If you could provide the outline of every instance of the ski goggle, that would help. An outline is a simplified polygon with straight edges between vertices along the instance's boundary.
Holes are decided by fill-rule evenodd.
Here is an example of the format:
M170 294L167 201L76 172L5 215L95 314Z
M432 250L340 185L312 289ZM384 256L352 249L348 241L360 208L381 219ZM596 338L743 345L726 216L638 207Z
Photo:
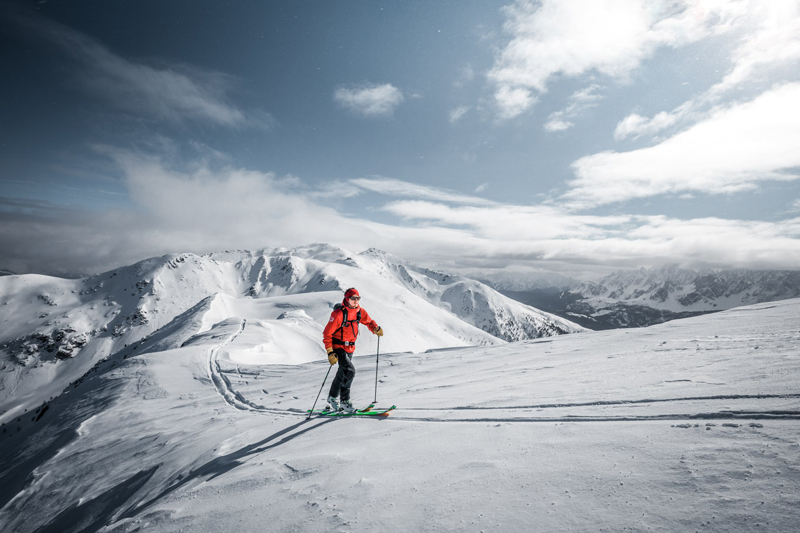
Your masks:
M359 296L352 296L348 299L358 301L362 298Z

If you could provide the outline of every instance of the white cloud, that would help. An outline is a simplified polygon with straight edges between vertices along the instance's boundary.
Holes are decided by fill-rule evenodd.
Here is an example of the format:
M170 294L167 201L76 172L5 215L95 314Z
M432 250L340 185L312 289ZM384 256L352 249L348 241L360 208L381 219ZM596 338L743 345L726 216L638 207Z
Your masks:
M246 127L269 128L273 120L269 114L259 110L243 110L231 102L228 95L237 82L235 78L226 74L185 65L171 64L150 65L123 58L87 35L52 21L17 16L16 21L34 35L39 35L54 43L81 65L79 79L82 86L119 107L162 120L174 122L198 122L228 127Z
M514 87L507 85L501 85L497 90L495 94L495 99L500 111L498 116L502 119L512 118L520 114L536 103L538 100L529 89L520 87Z
M597 105L597 101L603 98L597 92L600 88L598 85L594 84L576 92L571 96L569 105L564 109L560 111L552 113L545 124L544 129L552 132L565 130L571 128L575 124L569 120L574 119L580 116L583 111Z
M489 184L487 183L483 183L476 187L475 191L476 193L480 193L486 190L487 189Z
M161 156L105 148L105 152L121 169L133 207L101 211L85 211L38 203L11 201L0 197L0 249L7 251L3 266L21 272L31 271L96 272L165 253L184 251L199 253L229 249L258 249L270 246L294 246L311 242L327 242L357 251L377 247L399 253L413 260L454 257L474 239L469 234L444 227L406 227L375 223L355 214L347 215L347 202L317 197L307 187L299 186L295 177L278 178L275 174L232 167L216 167L201 159L187 168ZM407 187L406 192L456 201L460 198L439 189ZM400 192L401 184L392 189L384 187L381 191L391 194Z
M363 189L347 181L336 180L334 181L327 181L316 189L308 191L309 197L317 199L342 199L355 197L363 193Z
M731 54L731 67L719 82L671 111L661 111L651 118L644 117L635 113L628 116L619 123L615 131L615 138L619 140L632 136L653 135L679 124L703 119L709 106L717 105L731 91L744 87L769 85L776 82L798 80L797 65L800 60L800 4L795 0L776 0L768 2L753 0L741 0L712 7L721 15L720 22L715 28L717 33L738 31L738 40Z
M597 93L601 88L599 85L593 84L585 88L575 92L570 98L574 102L587 105L603 98Z
M606 216L577 215L555 205L524 206L492 203L445 191L403 183L398 180L367 180L359 183L393 199L399 194L428 200L390 201L383 209L406 220L402 225L382 224L364 218L368 206L347 214L347 202L315 197L312 190L292 176L280 178L274 174L226 166L218 168L202 161L182 170L162 157L107 149L123 173L133 206L99 212L74 210L33 202L10 201L0 198L0 249L7 251L3 267L18 271L49 268L56 264L67 271L98 271L169 252L188 251L198 253L235 248L256 249L272 246L295 246L313 242L329 242L356 251L375 246L427 266L458 269L490 264L536 266L574 274L609 267L629 267L670 262L693 266L757 268L792 268L800 261L800 218L776 222L706 219L681 220L667 217L626 215Z
M579 269L581 265L629 267L655 264L678 263L688 267L751 268L794 268L800 258L800 218L778 222L759 222L710 218L683 220L660 216L577 216L554 206L452 206L420 201L405 201L387 204L386 210L410 220L426 221L428 227L457 226L470 243L463 246L460 257L461 261L503 259L507 265L518 261L529 266L534 263L565 266L565 271Z
M693 265L729 268L795 268L800 255L800 219L796 218L778 222L731 220L712 218L681 220L664 217L652 217L647 224L629 232L629 238L654 243L656 249L660 249L672 254L682 262Z
M730 26L730 19L739 12L735 8L741 1L708 0L702 3L680 0L665 2L649 2L645 0L594 0L574 1L544 0L540 2L520 0L504 8L507 19L504 27L511 39L500 54L487 76L496 86L495 97L501 119L519 115L536 103L538 95L547 91L547 85L554 76L577 76L593 71L622 81L660 46L682 46Z
M771 0L767 2L753 0L746 3L747 11L745 16L740 17L739 22L748 30L733 55L733 67L723 80L708 91L713 95L721 94L747 81L756 74L778 68L788 68L800 59L800 4L795 0Z
M341 195L336 200L315 198L294 176L279 177L270 172L261 172L228 166L215 166L201 159L187 167L160 156L106 148L105 153L110 156L121 171L129 194L131 206L99 211L81 211L51 206L5 206L0 209L0 249L10 251L5 261L23 271L30 268L53 269L56 264L65 271L95 272L164 253L187 251L198 253L235 248L259 249L268 246L291 246L297 243L324 241L359 250L364 243L373 246L392 240L379 231L381 225L339 214Z
M557 118L554 113L550 118L548 122L544 126L544 130L552 132L563 131L568 129L574 126L574 123L562 120L559 118Z
M376 84L367 84L362 86L350 88L341 87L336 89L334 93L334 100L344 107L358 114L370 117L391 115L395 109L404 99L402 92L389 83L380 85Z
M655 134L676 124L686 113L678 110L671 113L660 112L651 119L645 117L634 113L628 116L619 123L615 129L614 136L618 141L630 136L638 137L647 134Z
M485 199L461 194L444 189L412 183L400 180L382 177L362 178L349 180L350 183L365 190L395 197L407 197L465 204L470 205L489 205L495 203Z
M449 119L450 123L456 123L469 111L470 107L468 106L462 106L457 108L453 109L449 112Z
M395 201L384 206L384 210L410 220L431 220L447 226L468 226L476 229L481 237L502 242L515 242L519 240L530 240L535 241L551 238L590 238L602 235L601 227L622 224L630 220L629 216L611 217L603 217L572 215L555 206L526 206L499 204L478 206L452 205L419 200Z
M628 152L604 152L581 158L573 164L576 176L564 198L577 208L623 201L667 193L700 192L711 194L730 193L754 188L762 180L797 180L796 168L800 166L800 89L800 83L791 83L773 89L748 102L717 108L705 120L654 146Z

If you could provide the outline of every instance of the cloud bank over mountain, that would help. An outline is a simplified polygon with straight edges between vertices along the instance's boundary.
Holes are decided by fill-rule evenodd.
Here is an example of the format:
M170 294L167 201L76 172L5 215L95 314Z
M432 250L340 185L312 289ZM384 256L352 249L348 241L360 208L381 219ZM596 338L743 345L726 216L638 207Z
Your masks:
M83 5L74 14L55 4L3 7L3 36L13 49L3 65L13 75L0 98L9 125L0 144L4 192L0 199L0 269L70 275L92 273L176 250L203 253L230 247L247 249L325 241L356 250L378 247L426 265L460 271L540 269L588 279L618 268L677 264L692 268L793 269L800 263L800 179L800 7L792 0L677 1L611 0L574 3L520 0L506 5L475 2L461 8L457 21L448 6L426 6L426 18L409 6L325 9L286 5L256 6L230 15L237 23L222 24L218 6L203 6L196 16L208 27L155 28L143 43L137 15L129 5L100 5L89 15ZM170 20L174 5L149 6L153 20ZM364 30L326 32L352 24ZM117 28L118 20L132 20L132 27ZM369 46L379 36L387 46Z
M21 218L10 204L0 214L5 229L0 235L6 267L15 272L92 273L175 248L200 254L222 248L257 248L323 240L356 250L378 246L432 267L463 269L520 263L556 265L578 274L601 267L667 263L724 268L789 268L800 263L800 218L769 222L707 218L685 220L662 216L582 214L558 203L530 206L493 202L445 190L386 178L351 180L352 193L345 199L314 198L313 188L299 179L202 161L178 168L162 157L117 150L105 151L119 168L134 205L130 208L91 212L39 203L26 206ZM358 207L366 191L381 198L379 210L393 217L383 222L369 220ZM591 179L579 182L572 198L590 198ZM593 189L599 195L608 194L613 182ZM633 196L637 192L620 183ZM580 186L588 190L581 197Z

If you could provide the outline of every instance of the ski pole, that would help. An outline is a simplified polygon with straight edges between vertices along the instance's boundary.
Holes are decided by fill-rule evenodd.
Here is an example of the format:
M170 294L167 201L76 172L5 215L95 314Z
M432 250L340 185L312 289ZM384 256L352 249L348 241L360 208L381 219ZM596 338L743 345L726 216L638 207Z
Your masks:
M325 378L316 398L311 410L308 414L306 420L310 419L312 413L321 393L331 369L333 365L330 365L326 374Z
M378 374L378 366L379 352L380 338L379 336L377 340L376 361L376 370L375 391L375 398L373 403L377 404L377 396Z

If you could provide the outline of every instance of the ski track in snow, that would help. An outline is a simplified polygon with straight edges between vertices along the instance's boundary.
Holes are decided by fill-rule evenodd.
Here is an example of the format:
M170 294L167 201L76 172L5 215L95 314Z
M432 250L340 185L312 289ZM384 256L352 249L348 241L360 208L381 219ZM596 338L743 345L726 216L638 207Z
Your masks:
M270 408L260 405L248 400L239 392L234 389L229 379L225 376L225 372L221 368L218 359L219 353L223 347L233 342L244 330L246 326L246 319L241 319L240 325L238 330L222 343L212 348L208 352L208 359L207 363L209 379L214 385L217 392L224 401L230 406L241 411L261 412L271 414L290 415L307 414L298 410ZM236 365L236 374L242 379L241 372L238 365Z
M549 423L558 422L635 422L658 421L707 420L800 420L800 411L775 411L771 412L749 411L731 411L690 414L676 414L633 416L576 416L554 417L528 417L518 416L514 417L470 418L447 418L391 416L393 420L421 422L463 422L496 423L527 422Z
M800 394L784 394L780 395L764 394L758 395L727 395L656 399L605 401L574 403L550 404L511 406L464 406L450 407L445 409L452 410L492 410L515 409L540 409L595 406L603 406L658 403L667 402L676 402L706 400L727 400L750 399L793 399L800 398ZM431 410L427 408L416 408L412 407L407 410Z
M239 393L233 390L230 382L221 370L217 359L221 349L235 340L244 330L246 326L246 319L241 319L239 329L226 340L217 346L209 350L208 359L208 376L219 394L225 401L229 405L240 410L263 410L263 407L255 404L247 400Z
M524 412L532 410L532 407L514 406L506 407L476 408L464 406L447 408L396 408L387 420L430 422L476 422L481 423L504 422L539 422L543 423L562 422L633 422L637 421L704 420L800 420L800 410L731 410L691 413L681 413L654 415L587 416L575 415L553 416L524 416ZM480 411L488 409L513 413L513 416L447 418L443 416L461 411ZM307 414L296 409L280 409L257 407L254 410L291 415L304 416ZM395 413L412 412L439 412L442 416L402 416ZM773 398L800 398L800 395L781 395ZM656 400L656 402L678 402L682 399L671 399L669 400ZM624 402L625 403L648 403L648 400ZM594 403L586 406L601 405L603 403ZM768 399L763 397L753 397Z

